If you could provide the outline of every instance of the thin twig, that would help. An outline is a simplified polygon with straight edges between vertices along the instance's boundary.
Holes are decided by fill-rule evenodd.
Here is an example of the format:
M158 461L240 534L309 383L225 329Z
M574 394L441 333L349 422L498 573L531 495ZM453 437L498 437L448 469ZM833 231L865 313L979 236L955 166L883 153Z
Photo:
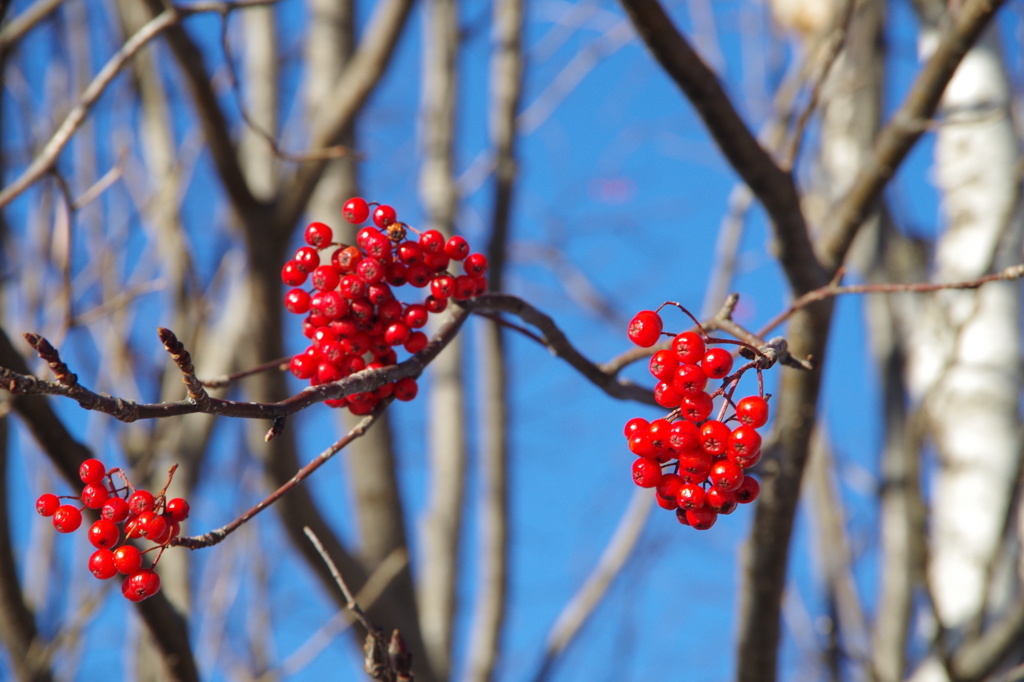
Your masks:
M207 380L201 380L200 383L207 388L224 388L243 378L259 373L274 370L283 371L287 370L291 357L287 356L255 366L249 369L236 372Z
M340 573L336 565L327 553L319 539L309 526L305 526L304 531L328 567L336 583L341 590L346 600L346 607L351 611L367 630L372 632L376 629L356 600Z

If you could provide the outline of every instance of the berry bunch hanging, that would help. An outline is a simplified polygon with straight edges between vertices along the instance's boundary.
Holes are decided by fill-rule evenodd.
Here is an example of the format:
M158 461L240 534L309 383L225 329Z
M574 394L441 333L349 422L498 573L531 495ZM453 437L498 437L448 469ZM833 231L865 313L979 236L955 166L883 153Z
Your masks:
M427 347L428 339L422 330L431 315L445 311L451 299L466 300L486 292L487 257L471 251L466 239L456 235L447 240L436 229L419 232L398 220L394 208L355 197L344 204L343 215L348 222L358 225L372 217L373 226L362 227L353 246L334 242L331 227L319 222L310 223L305 232L305 245L282 268L282 281L293 288L285 294L284 304L288 311L305 316L302 333L311 341L307 349L291 359L290 370L297 378L309 381L312 386L339 380L359 370L379 368L397 363L397 347L413 355ZM347 407L355 415L369 414L380 400L392 395L405 402L415 398L419 388L412 377L385 384L372 393L360 393L324 402L333 407ZM430 292L421 302L403 303L395 298L394 289L407 284ZM463 274L453 275L449 270L453 261L462 263ZM410 231L419 238L406 239Z
M745 472L760 460L762 439L758 429L766 424L769 414L768 402L764 394L759 350L741 342L710 337L691 314L679 304L665 303L655 311L646 310L637 313L630 323L627 332L631 341L642 347L652 347L664 336L672 336L671 347L657 351L651 356L649 370L658 381L653 391L655 402L671 411L663 418L651 422L639 417L628 420L624 430L630 451L637 457L632 466L633 481L641 487L654 488L657 503L663 508L675 511L679 522L702 531L711 528L720 514L730 514L741 504L753 502L760 493L759 482ZM664 333L660 311L666 305L675 305L696 323L698 331L686 331L675 335ZM733 401L740 377L749 369L757 370L759 393ZM752 360L733 372L734 359L729 351L712 344L731 344L741 345ZM715 398L721 398L722 403L716 418L712 419ZM718 389L708 384L721 379Z
M156 594L160 588L160 579L155 570L163 551L180 533L180 523L189 517L189 503L183 498L166 499L165 493L176 467L172 467L167 483L162 490L155 495L148 491L135 489L120 468L107 469L100 460L88 459L80 465L79 474L84 486L79 496L57 496L49 492L37 498L36 509L42 516L51 517L55 529L62 533L72 533L81 527L84 509L98 510L100 518L88 529L89 542L97 549L88 559L88 568L97 579L106 580L120 574L125 576L122 585L122 594L131 601L138 602ZM134 545L127 542L131 539L147 539L154 543L153 547L141 551ZM153 550L159 551L149 568L143 568L143 555ZM79 504L62 504L60 500L77 500ZM115 476L120 479L121 487L115 483Z

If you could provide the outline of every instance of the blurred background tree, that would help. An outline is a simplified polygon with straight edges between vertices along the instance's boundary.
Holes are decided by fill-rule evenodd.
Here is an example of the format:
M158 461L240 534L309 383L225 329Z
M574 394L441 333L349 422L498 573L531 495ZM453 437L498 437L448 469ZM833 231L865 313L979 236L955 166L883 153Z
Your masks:
M31 503L43 491L69 492L81 460L94 455L131 471L134 482L157 488L171 464L179 466L172 493L192 500L189 535L223 525L284 483L356 422L320 404L293 416L279 437L264 443L267 424L199 414L125 424L66 400L4 393L0 421L0 674L13 679L362 679L362 638L329 571L302 531L313 528L374 622L403 632L419 680L721 679L1024 680L1020 470L1020 285L1016 280L928 293L899 291L902 284L967 282L1022 262L1020 103L1024 76L1022 5L991 0L716 0L658 1L248 0L172 4L165 0L9 0L0 4L3 311L0 367L49 376L19 334L46 335L89 388L142 402L180 400L184 386L153 331L159 325L178 332L204 380L228 376L302 351L301 325L283 312L280 273L310 220L326 222L349 244L355 239L340 210L350 195L390 204L414 227L462 234L491 260L490 286L532 305L471 318L427 369L417 401L393 406L338 459L213 549L168 551L160 561L163 591L136 608L87 574L85 540L57 537ZM623 329L634 311L674 299L710 318L736 290L735 320L754 330L839 277L892 292L832 298L796 310L781 329L797 357L815 356L818 370L773 369L768 375L774 414L759 471L763 497L702 534L683 527L631 484L621 425L631 416L660 414L629 379L647 387L646 353L631 351ZM275 369L209 386L215 398L280 401L302 385ZM561 358L509 325L532 327Z

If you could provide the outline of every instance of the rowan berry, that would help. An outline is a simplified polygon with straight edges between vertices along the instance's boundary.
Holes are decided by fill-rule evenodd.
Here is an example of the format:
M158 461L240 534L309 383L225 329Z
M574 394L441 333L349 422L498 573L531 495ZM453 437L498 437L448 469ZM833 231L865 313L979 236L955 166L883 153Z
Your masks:
M142 531L143 530L141 518L140 516L130 516L126 522L124 529L126 538L131 539L141 538L143 536Z
M443 251L439 253L426 253L424 257L424 264L431 272L442 272L447 270L450 264L451 260Z
M290 312L297 314L304 314L308 312L310 308L310 296L306 291L297 288L291 290L286 294L284 302L285 308Z
M336 363L324 360L317 364L316 377L320 383L328 383L340 380L344 377L343 373Z
M373 220L374 224L381 228L386 228L390 225L395 222L397 216L395 211L391 206L385 205L380 205L373 211Z
M91 544L98 549L108 549L116 545L120 537L120 532L116 523L106 519L101 518L92 524L88 532L88 538Z
M173 521L179 523L185 520L189 517L190 509L189 503L184 498L174 498L167 502L166 511L170 514Z
M155 499L151 492L143 490L136 490L127 498L127 503L131 513L137 516L151 511L155 508Z
M758 428L766 424L769 416L769 407L767 401L757 396L748 396L739 401L736 407L736 416L740 422L755 428Z
M702 392L695 394L682 396L680 407L682 416L688 420L695 422L700 422L706 419L710 414L713 408L713 400L707 393Z
M760 450L762 442L762 438L755 428L745 424L736 428L731 434L728 441L728 449L730 457L747 458L751 457Z
M676 509L676 517L679 523L686 526L689 526L689 523L686 517L686 510L680 507Z
M348 246L336 250L333 254L331 260L332 267L340 274L347 274L355 270L358 264L363 258L362 252L356 246Z
M684 484L681 478L676 474L670 473L668 474L663 474L656 488L657 494L665 498L672 500L672 508L678 507L677 494Z
M683 420L673 423L669 437L669 444L671 448L678 452L694 449L699 447L699 440L698 427L692 422L687 420Z
M679 473L683 479L693 483L700 483L707 477L712 465L712 456L700 449L694 449L685 451L680 453L678 458L679 464Z
M635 433L639 431L646 431L649 427L649 423L645 418L637 417L627 421L624 428L624 436L628 439Z
M381 261L373 257L369 257L360 261L356 268L356 274L364 281L368 284L374 284L385 280L386 269Z
M397 322L387 327L384 338L387 344L392 346L403 345L408 339L411 333L410 329L404 322Z
M431 282L431 295L438 299L448 299L454 294L455 278L448 274L442 274L433 278Z
M453 260L464 260L469 254L469 246L465 239L459 235L455 235L448 240L444 247L444 251L447 256Z
M408 282L408 270L405 265L398 263L394 263L387 266L385 281L392 286L402 286Z
M47 493L40 496L36 503L36 508L38 513L45 517L53 516L60 506L59 498L55 495L50 493Z
M660 466L655 460L644 457L639 457L633 464L632 469L634 482L639 486L646 488L652 488L658 485L662 476L662 471Z
M731 435L731 431L728 426L721 422L714 420L710 420L703 424L700 429L699 436L702 449L712 455L719 455L725 452Z
M111 578L118 572L113 560L113 553L108 549L97 549L90 557L88 564L89 570L97 579L104 580Z
M427 346L429 341L425 333L418 331L411 333L404 345L405 350L411 354L417 353L423 350Z
M118 571L124 575L129 575L135 573L141 568L142 562L142 556L140 551L133 545L124 545L113 550L113 561Z
M708 378L700 366L687 363L679 365L671 379L673 387L676 391L682 395L694 395L703 392L707 384Z
M706 495L705 490L700 486L693 483L683 483L680 478L681 484L677 491L677 503L679 507L687 510L694 509L698 509L704 506Z
M652 355L649 365L649 372L656 378L663 381L672 381L674 375L679 364L677 356L671 350L661 350Z
M340 279L339 274L332 265L322 265L313 270L311 277L311 283L313 287L320 291L330 291L334 289L338 286Z
M81 500L84 506L91 509L100 509L104 504L110 495L107 489L101 484L89 484L84 487L81 494Z
M427 230L420 235L419 239L419 243L423 248L426 253L433 254L443 253L445 246L445 240L441 232L434 230Z
M465 275L461 275L455 278L453 296L456 300L461 301L467 300L471 298L475 295L476 287L471 277Z
M357 224L366 220L369 215L369 207L366 201L359 197L355 197L348 200L344 205L342 210L343 216L347 221L353 224Z
M381 282L372 284L367 287L367 291L366 298L374 305L380 305L394 299L394 295L389 285L384 282Z
M737 508L737 502L735 498L735 493L731 491L725 491L716 487L712 487L707 490L706 497L706 503L708 507L720 514L727 515L732 513Z
M671 384L665 381L661 381L656 384L653 394L654 399L660 406L671 409L679 406L682 398L673 388Z
M474 284L474 296L479 296L483 294L487 291L488 283L486 277L480 276L482 277L473 277L472 280Z
M655 493L655 498L656 502L661 508L669 510L676 510L678 506L676 499L673 497L666 497L662 495L662 493L656 490Z
M427 308L421 304L412 304L407 307L403 314L403 320L411 329L418 329L424 327L428 320L429 314Z
M410 377L407 377L399 380L395 383L394 394L397 399L401 401L410 401L414 399L418 392L418 386L416 380Z
M122 594L128 599L133 602L140 602L152 596L158 592L160 588L160 580L159 575L150 569L142 569L126 578L122 585Z
M414 265L424 262L425 253L423 248L419 243L406 241L398 247L398 258L400 262L406 265Z
M743 480L735 492L735 498L738 503L745 504L755 501L759 495L760 490L760 486L757 480L749 476L744 476Z
M311 247L299 247L292 260L296 265L297 269L308 274L320 265L320 257L317 251Z
M631 452L639 457L653 458L657 451L650 436L648 429L638 429L629 437L628 446Z
M691 509L686 512L687 519L690 525L697 530L706 530L711 528L716 522L718 515L715 511L706 506L696 509Z
M690 364L697 364L705 354L705 344L703 338L695 332L687 331L679 334L674 337L672 343L672 348L676 353L679 358L681 363Z
M463 266L466 274L472 277L479 277L485 274L489 265L488 260L483 254L473 253L466 257Z
M713 463L708 475L712 485L725 491L734 491L739 488L744 476L742 469L733 462L727 459L723 459Z
M100 461L96 459L87 459L80 465L79 472L80 478L84 484L100 484L105 476L106 470L104 464Z
M705 374L711 379L721 379L727 376L731 370L733 365L733 359L731 354L723 348L710 348L704 356L701 362L702 368Z
M130 514L130 509L126 501L119 497L110 497L104 504L100 511L100 517L106 519L115 523L119 523L127 519Z
M628 326L627 334L631 341L637 345L643 347L649 347L657 343L660 337L663 326L662 320L658 314L652 311L646 310L636 314Z
M408 283L417 288L423 288L432 282L433 277L431 272L427 266L423 264L419 264L408 267L407 272L407 279Z
M151 529L147 537L157 545L165 545L170 539L172 535L172 526L175 522L172 521L169 514L165 514L158 516L150 524Z
M670 446L669 440L672 427L672 423L664 419L656 419L650 423L647 430L647 434L651 440L653 447L657 450L668 449Z
M333 238L333 233L330 227L321 222L313 222L308 225L305 231L304 236L306 243L313 247L320 248L324 248L330 244Z
M425 306L430 313L436 314L444 311L447 307L448 303L447 299L439 299L432 296L428 296L424 303Z
M53 525L58 532L65 533L70 533L75 531L81 526L82 520L81 512L75 507L70 505L63 505L54 511L52 518Z

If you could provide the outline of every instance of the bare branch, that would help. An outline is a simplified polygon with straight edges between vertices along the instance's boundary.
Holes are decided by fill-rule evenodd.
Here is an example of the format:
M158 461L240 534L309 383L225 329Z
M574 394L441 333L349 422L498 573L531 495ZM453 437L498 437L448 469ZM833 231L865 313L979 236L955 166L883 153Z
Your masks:
M30 31L50 14L57 9L64 0L39 0L5 24L0 32L0 53L11 49Z
M256 374L269 371L286 371L291 357L283 357L256 366L252 368L206 380L201 380L200 383L203 387L210 388L224 388L246 377Z
M801 293L820 287L827 281L825 275L815 258L792 175L780 168L760 144L736 111L715 75L692 49L657 0L621 0L637 30L657 60L691 101L726 158L763 204L774 225L779 260L794 291Z
M189 400L195 403L202 410L209 404L210 398L202 383L197 379L191 357L189 353L171 330L164 328L158 328L158 334L167 351L183 375L182 381L186 386Z

